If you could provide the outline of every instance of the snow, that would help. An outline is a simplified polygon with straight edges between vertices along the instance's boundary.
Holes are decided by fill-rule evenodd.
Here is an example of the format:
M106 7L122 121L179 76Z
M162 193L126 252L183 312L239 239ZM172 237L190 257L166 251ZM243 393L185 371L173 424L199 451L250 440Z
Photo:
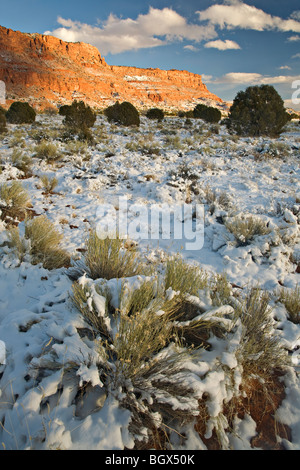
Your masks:
M139 131L109 125L103 116L99 116L96 125L107 135L107 139L88 149L86 154L66 155L63 142L56 142L64 158L52 166L39 159L33 158L33 177L20 180L30 195L35 213L46 215L64 235L64 247L74 256L79 258L90 228L101 227L107 231L114 223L114 212L129 217L129 222L136 223L132 205L126 213L120 197L126 197L128 204L159 208L167 204L184 204L190 191L193 203L204 204L203 247L195 250L187 248L187 238L136 239L137 247L152 266L162 266L167 253L180 253L188 261L198 264L210 274L226 274L230 282L239 289L259 284L272 295L281 285L292 289L299 283L300 239L300 178L300 128L294 125L277 140L289 147L289 154L283 157L266 156L272 141L264 138L234 140L222 126L218 135L212 134L201 142L203 135L197 120L191 129L183 126L184 120L169 117L160 126L143 118ZM27 257L21 263L7 246L6 225L0 222L0 419L0 442L5 449L115 450L134 447L134 437L130 434L131 412L120 405L117 395L106 389L99 375L99 344L81 333L87 326L83 318L70 301L72 281L63 268L49 272L40 265L33 266ZM211 350L202 351L197 360L186 362L190 383L197 390L198 398L208 393L207 407L211 418L204 437L209 438L215 426L226 428L221 408L239 388L242 373L236 355L239 345L239 329L229 342L220 338L211 338ZM273 301L272 306L278 335L292 358L292 364L284 378L286 397L276 413L279 420L290 427L293 440L281 440L287 450L300 450L300 395L299 378L300 350L300 325L291 322L283 305ZM238 244L222 222L222 217L252 215L266 222L271 230L268 234L255 237L248 245ZM106 298L97 291L97 285L105 284L111 295L111 304L117 309L122 281L116 279L92 281L84 274L78 281L92 290L88 305L93 305L110 330L112 326L106 314ZM234 432L221 434L224 448L249 451L256 427L252 418L247 415L242 419L235 417ZM230 329L232 306L213 307L203 291L199 296L189 297L205 313L201 318L212 319ZM12 164L9 136L0 142L0 152L3 169L0 175L0 184L23 175ZM173 434L169 438L175 449L207 449L192 426L186 426L180 431L187 437L184 443ZM129 150L125 144L144 137L161 149L160 155ZM43 174L58 178L58 185L52 194L44 196L37 175ZM166 144L166 135L161 131L164 127L171 131L175 129L181 141L180 151ZM60 117L37 116L42 129L60 129ZM197 191L190 190L191 180L180 176L180 169L184 163L197 178ZM34 144L31 131L40 127L24 126L27 153L34 155ZM129 290L140 285L145 277L135 276L127 279L123 287ZM169 403L174 409L192 406L187 396L185 404L170 398ZM206 200L206 188L216 192L216 200ZM228 369L234 374L234 391L230 387ZM77 392L86 385L90 386L80 400ZM228 202L220 205L220 195L226 193ZM108 212L101 214L101 203L109 206ZM125 77L129 80L142 80L144 77ZM24 232L24 222L19 223L20 232ZM107 158L108 146L114 155ZM19 128L10 125L10 133ZM158 396L162 403L168 398ZM170 298L176 294L170 289ZM72 374L72 364L77 372Z

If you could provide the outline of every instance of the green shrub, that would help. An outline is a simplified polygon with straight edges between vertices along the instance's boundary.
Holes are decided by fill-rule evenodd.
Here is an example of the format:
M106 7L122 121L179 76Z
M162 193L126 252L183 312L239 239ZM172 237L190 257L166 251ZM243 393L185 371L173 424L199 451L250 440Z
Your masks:
M6 120L5 113L1 111L3 110L1 108L0 113L0 134L5 132L7 131L6 124Z
M35 110L26 102L13 102L6 114L6 118L7 122L14 124L30 124L34 122L35 122L36 114Z
M96 119L96 115L91 108L82 101L79 102L75 100L69 107L68 105L62 106L59 110L59 114L66 117L64 119L64 124L71 127L75 129L82 130L92 127L95 123Z
M139 126L140 124L140 119L139 114L137 110L131 103L127 102L121 103L117 102L115 104L105 109L104 113L107 118L109 122L116 122L122 125L127 126L134 126L132 125Z
M239 135L258 136L264 136L277 137L282 131L284 126L291 119L285 109L283 100L274 88L271 85L249 86L245 91L240 91L235 98L231 107L229 115L226 124L229 130L235 132Z
M163 120L164 118L164 114L163 110L162 110L158 108L152 108L147 111L146 116L148 119L155 120L155 119L159 121L159 122Z
M207 106L203 104L199 104L194 108L193 113L193 117L202 119L207 122L212 123L216 123L220 121L222 116L220 110L214 107Z

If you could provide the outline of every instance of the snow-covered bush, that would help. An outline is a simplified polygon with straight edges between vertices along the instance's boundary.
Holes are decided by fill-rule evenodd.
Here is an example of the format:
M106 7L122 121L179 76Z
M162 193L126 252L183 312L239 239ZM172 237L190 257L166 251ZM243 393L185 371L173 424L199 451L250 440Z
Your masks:
M236 216L235 217L226 219L225 224L226 228L233 234L239 246L240 245L247 245L252 241L255 236L265 235L271 232L271 230L268 226L266 222L257 217L251 216L244 217Z
M119 278L136 275L142 272L143 268L138 252L135 248L126 249L126 248L123 240L117 236L112 238L107 237L103 239L99 237L96 230L92 230L86 242L86 249L83 262L77 262L74 269L75 277L86 272L89 277L93 279L104 278L104 279Z
M289 319L296 324L300 323L300 287L296 286L294 289L282 288L276 293L276 298L277 296L278 301L284 305L288 314Z
M25 233L23 239L21 236L18 228L14 228L10 233L10 245L15 251L21 262L27 253L28 253L30 262L34 265L41 263L45 269L49 269L50 270L68 266L70 262L70 256L61 246L63 235L59 233L49 219L45 216L39 216L25 222Z
M4 182L0 187L0 215L1 219L9 224L22 220L23 220L28 210L31 206L31 201L28 193L23 187L21 183L17 181L13 181L9 184Z

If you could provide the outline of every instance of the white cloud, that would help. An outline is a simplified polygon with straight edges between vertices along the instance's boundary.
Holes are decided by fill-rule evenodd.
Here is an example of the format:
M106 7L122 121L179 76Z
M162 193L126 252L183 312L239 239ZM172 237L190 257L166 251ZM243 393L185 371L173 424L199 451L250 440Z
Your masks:
M232 49L241 49L240 47L236 42L229 40L221 41L223 40L214 40L216 41L211 41L206 43L204 46L206 48L215 48L222 51Z
M111 14L106 21L102 22L95 26L59 17L57 21L62 26L52 31L46 31L44 34L56 36L65 41L74 42L80 41L92 44L98 48L102 54L106 54L110 53L114 54L123 52L128 50L157 47L176 40L188 40L198 42L215 38L217 34L212 24L202 25L188 23L186 19L170 8L157 9L150 7L148 13L143 15L141 14L134 20L130 18L123 19Z
M115 54L130 50L158 47L177 41L186 41L187 45L183 48L193 51L197 49L196 45L204 41L206 48L216 48L220 50L235 49L240 49L239 45L234 41L218 39L216 28L232 30L236 28L243 29L253 29L259 31L270 30L286 32L300 33L300 10L294 12L287 20L271 15L253 6L245 4L242 0L224 0L223 4L214 4L205 10L196 12L197 21L191 22L171 8L167 7L161 9L150 7L148 13L138 15L135 19L129 18L120 18L112 14L105 20L92 25L60 17L56 20L60 26L52 31L47 31L43 34L52 35L69 42L82 42L89 43L97 47L102 54ZM296 34L290 36L289 41L296 41L300 36Z
M226 2L226 4L216 4L211 6L205 10L197 12L201 21L208 21L208 23L214 26L218 26L222 29L232 29L236 28L245 29L250 29L260 31L268 30L287 31L300 32L300 16L294 12L294 15L288 19L283 19L279 17L268 14L262 10L238 0Z
M279 67L280 70L291 70L293 69L289 66L286 65L284 66Z
M300 58L300 53L298 53L292 56L293 59Z
M211 83L220 84L229 84L234 86L239 85L261 85L266 84L270 85L279 84L293 84L291 83L300 77L296 76L285 76L281 75L277 76L269 76L256 73L232 72L224 75L215 79L211 80Z
M196 47L192 45L187 45L183 47L185 48L183 49L189 50L193 52L196 52L200 50Z
M294 36L290 36L288 39L288 41L293 42L300 41L300 36L298 35L292 35Z
M292 13L290 16L291 18L296 20L299 21L300 21L300 10L297 10L293 12Z

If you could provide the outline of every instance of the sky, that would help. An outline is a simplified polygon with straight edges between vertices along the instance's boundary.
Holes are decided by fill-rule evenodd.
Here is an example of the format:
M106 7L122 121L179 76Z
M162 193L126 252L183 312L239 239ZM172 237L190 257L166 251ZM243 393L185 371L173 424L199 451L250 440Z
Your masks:
M96 46L109 65L127 65L136 67L187 70L201 75L209 90L224 100L231 102L239 91L253 85L269 84L274 86L284 100L286 105L300 111L300 0L153 0L149 3L141 0L130 1L118 0L54 0L50 2L43 0L0 0L0 25L27 33L49 34L71 42L83 41Z

